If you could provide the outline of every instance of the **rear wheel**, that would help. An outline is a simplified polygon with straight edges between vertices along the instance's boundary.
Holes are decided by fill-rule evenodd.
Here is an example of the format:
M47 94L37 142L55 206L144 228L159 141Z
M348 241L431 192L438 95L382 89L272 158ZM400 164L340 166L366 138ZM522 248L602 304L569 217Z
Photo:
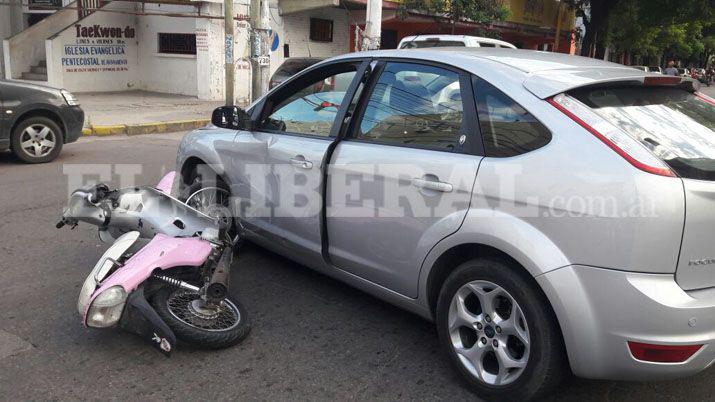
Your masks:
M438 331L441 343L461 377L482 397L503 400L528 400L546 395L558 385L568 371L559 328L545 298L538 290L531 280L509 264L497 259L481 258L462 264L445 280L439 297L436 314Z
M250 322L244 310L238 302L228 297L215 306L209 306L203 301L198 293L172 287L162 287L152 299L152 305L160 316L174 332L179 340L195 347L210 349L217 349L229 347L238 343L246 337L250 331Z
M64 141L62 132L60 128L55 122L48 118L39 116L37 117L30 117L20 122L14 130L11 137L11 148L16 157L27 163L44 163L49 162L57 158L61 151Z

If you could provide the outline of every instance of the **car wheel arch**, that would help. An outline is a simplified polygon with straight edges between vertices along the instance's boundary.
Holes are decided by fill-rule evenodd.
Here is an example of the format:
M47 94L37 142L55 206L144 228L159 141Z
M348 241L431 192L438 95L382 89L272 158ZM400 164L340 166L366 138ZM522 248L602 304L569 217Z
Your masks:
M66 141L66 135L67 129L64 122L56 112L47 108L41 108L36 108L25 110L18 115L15 119L10 129L10 133L14 133L15 129L24 121L30 118L39 117L44 117L50 119L60 127L63 140L63 142Z
M202 158L195 156L189 156L183 163L179 172L180 176L179 187L180 191L192 184L191 182L194 178L194 176L200 168L202 166L221 181L228 185L229 189L231 188L231 184L226 174L222 173L221 169L216 169L213 164L208 163Z
M477 258L486 258L499 259L507 265L514 268L515 273L521 276L533 285L547 303L546 308L555 321L561 333L561 339L563 350L567 350L562 323L553 306L553 302L540 284L526 267L507 253L495 247L481 243L463 243L451 247L440 255L431 266L426 281L424 296L433 321L436 315L437 302L444 283L451 273L464 263Z

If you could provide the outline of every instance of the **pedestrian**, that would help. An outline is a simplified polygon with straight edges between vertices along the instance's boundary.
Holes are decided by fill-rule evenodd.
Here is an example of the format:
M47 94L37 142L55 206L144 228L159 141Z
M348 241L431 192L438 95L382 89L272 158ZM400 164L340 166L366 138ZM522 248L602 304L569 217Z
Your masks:
M678 72L676 68L674 67L675 63L673 60L672 60L667 63L667 67L664 72L665 75L677 76L678 74Z

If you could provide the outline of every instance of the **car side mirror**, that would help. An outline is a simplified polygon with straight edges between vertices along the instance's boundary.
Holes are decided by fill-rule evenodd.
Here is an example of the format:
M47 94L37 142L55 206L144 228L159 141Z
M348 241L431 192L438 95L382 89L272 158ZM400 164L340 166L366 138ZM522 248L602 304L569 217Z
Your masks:
M235 106L222 106L217 108L213 111L211 121L213 125L224 128L251 131L253 128L253 123L249 114L244 110Z

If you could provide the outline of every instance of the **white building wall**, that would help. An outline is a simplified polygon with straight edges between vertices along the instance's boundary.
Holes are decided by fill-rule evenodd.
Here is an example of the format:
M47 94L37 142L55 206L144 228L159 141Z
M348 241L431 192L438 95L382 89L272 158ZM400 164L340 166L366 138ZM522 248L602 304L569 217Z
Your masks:
M41 61L46 59L45 48L45 40L73 23L77 18L77 11L65 9L59 11L30 27L5 40L3 44L5 54L7 57L4 62L5 66L5 73L7 78L19 78L23 72L29 71L30 67Z
M224 21L220 18L187 18L97 12L78 22L85 27L97 24L101 27L130 28L134 30L133 38L112 38L111 45L122 47L123 55L98 56L77 54L84 47L100 46L105 43L95 43L94 38L78 38L74 22L68 24L44 44L48 59L48 80L51 85L61 86L79 92L142 90L189 95L208 100L220 100L224 98ZM349 51L349 15L344 9L330 7L282 16L275 1L270 10L272 34L268 44L271 49L271 75L284 61L284 45L288 44L291 57L331 57ZM234 48L236 103L245 105L251 98L251 72L248 22L236 21ZM197 55L158 54L158 33L195 33L197 37ZM311 17L333 20L333 42L314 42L309 39ZM192 13L197 9L193 6L145 4L143 12ZM200 2L201 15L223 16L223 6L220 1ZM104 7L140 11L142 7L132 2L113 1ZM248 0L241 0L234 5L235 15L248 15ZM98 65L84 65L76 59L96 58ZM116 66L117 60L123 62Z
M283 54L283 45L288 43L290 57L320 57L327 58L349 52L350 29L348 12L344 9L331 7L312 10L288 15L280 16L278 8L271 8L271 27L279 34L279 42L276 50L271 53L271 75L284 61ZM310 18L328 19L333 21L333 42L315 42L310 40Z
M139 16L138 21L138 52L140 89L151 91L198 96L197 73L196 65L197 55L166 54L158 52L158 33L189 33L193 35L196 31L197 19L156 16ZM182 6L166 4L152 4L146 3L144 12L183 13L191 13L196 9L191 6Z
M137 15L103 12L95 12L63 30L46 41L46 49L47 53L48 81L50 85L80 92L118 91L138 88L140 81L140 72L138 58ZM77 25L91 29L96 24L101 29L111 28L122 31L117 35L112 35L107 37L85 36L77 33ZM135 3L115 1L104 7L109 9L134 11Z
M0 7L0 78L5 78L5 72L3 52L3 46L4 40L9 38L22 30L23 20L22 6L18 5L5 5Z

